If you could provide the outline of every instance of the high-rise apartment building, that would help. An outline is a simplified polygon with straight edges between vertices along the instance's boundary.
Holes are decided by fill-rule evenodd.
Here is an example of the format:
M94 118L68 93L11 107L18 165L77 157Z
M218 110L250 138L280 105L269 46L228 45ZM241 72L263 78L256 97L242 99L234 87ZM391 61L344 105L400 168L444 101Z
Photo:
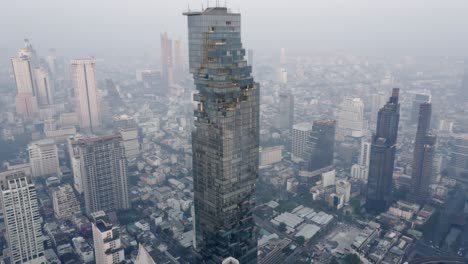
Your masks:
M450 152L450 157L448 165L450 171L453 176L458 177L464 178L468 177L468 134L454 134L451 139L452 142Z
M257 238L254 230L255 226L252 213L254 206L253 196L258 175L259 155L259 85L255 83L251 74L252 69L244 59L245 53L241 41L241 14L229 12L226 7L206 8L200 12L191 12L185 13L188 19L190 70L193 74L197 92L194 97L198 104L195 114L195 130L192 134L196 248L206 263L220 263L227 257L231 256L246 264L256 263L257 255Z
M373 213L379 213L385 211L391 202L392 184L398 132L400 114L399 93L399 88L394 88L391 97L384 107L379 110L376 131L372 138L368 177L366 207L367 211Z
M183 54L183 48L181 40L176 40L174 43L174 78L176 82L180 82L183 78L185 74L185 60Z
M79 138L76 143L79 148L82 181L85 200L86 212L89 215L94 212L103 210L107 212L130 208L130 204L128 195L127 168L124 148L121 137L117 135L89 138Z
M91 214L92 225L93 241L95 256L95 263L104 264L116 264L125 262L124 248L121 242L120 235L120 228L112 224L104 211L98 211Z
M18 56L11 59L17 90L15 101L16 101L16 109L17 113L29 119L33 117L38 111L38 104L36 95L37 93L36 78L34 73L37 66L37 57L35 51L27 40L25 40L25 47L18 52Z
M53 201L54 214L57 219L68 218L72 217L73 215L81 213L80 205L76 197L72 187L68 184L66 184L58 187L54 190L52 195Z
M307 140L306 159L306 170L310 172L316 171L333 165L334 155L335 139L336 121L331 119L321 119L313 122L312 130Z
M67 139L67 144L68 156L70 163L71 169L73 176L73 186L76 191L80 194L84 193L83 192L83 182L81 168L80 149L77 143L77 141L78 137L72 136Z
M53 104L54 102L54 84L49 77L49 73L47 69L40 67L41 68L36 68L34 72L35 73L35 77L37 89L37 93L36 95L38 102L39 106L48 106Z
M337 138L338 141L343 141L346 137L359 138L363 137L365 134L365 124L363 115L364 113L364 105L363 101L359 98L355 98L347 97L340 106L338 117Z
M280 95L279 93L278 111L278 115L276 121L277 122L276 127L280 129L287 129L291 132L294 124L294 95L290 93L281 93Z
M32 172L33 177L45 176L55 174L57 174L60 164L59 165L58 150L57 146L54 140L50 139L44 139L37 141L31 142L28 146L29 159L30 161Z
M72 79L76 102L76 110L79 120L79 125L81 129L93 131L101 126L99 106L98 107L97 86L95 72L95 59L77 59L71 61L71 65Z
M10 263L21 264L41 264L46 263L44 252L44 248L41 229L42 219L40 215L35 185L31 182L31 177L27 176L21 171L11 171L11 173L4 173L0 179L1 191L1 200L4 211L4 221L7 233L6 236L9 247Z
M170 39L166 31L163 34L162 32L160 37L161 43L161 65L162 73L161 71L162 79L163 81L166 86L170 86L172 84L173 80L172 81L173 73L173 46L172 39Z
M312 130L312 127L310 123L301 123L293 126L292 135L292 159L297 161L301 160L305 160L307 158L306 154L307 146L307 142L309 138L310 134Z
M436 137L433 135L429 134L430 128L432 109L431 102L420 103L420 108L418 118L418 124L413 155L412 180L412 191L410 194L411 199L418 202L425 202L429 197L429 187L433 174L433 162L435 149Z

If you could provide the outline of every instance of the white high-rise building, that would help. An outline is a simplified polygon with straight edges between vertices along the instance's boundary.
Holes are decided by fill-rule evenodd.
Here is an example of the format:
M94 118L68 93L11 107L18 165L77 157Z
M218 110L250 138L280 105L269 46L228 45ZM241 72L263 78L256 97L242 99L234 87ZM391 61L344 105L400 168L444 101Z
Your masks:
M95 262L101 264L115 264L123 262L125 260L124 255L124 250L120 238L120 229L118 226L114 226L110 221L104 211L98 211L91 214L92 222L92 229L94 246L95 256Z
M80 149L77 144L76 140L78 139L73 136L67 139L67 145L68 153L71 165L71 168L73 176L73 186L76 191L80 194L84 193L83 192L83 184L81 168Z
M338 180L336 183L336 194L341 195L343 196L343 200L344 204L348 204L350 199L351 193L351 183L347 181L342 180Z
M39 106L45 106L52 105L54 102L54 89L53 82L50 80L48 71L45 69L41 67L42 68L36 68L34 72L35 72L36 84L37 88L37 92L36 96L38 101Z
M15 81L17 90L16 99L15 97L16 105L16 109L17 113L24 116L28 118L32 118L34 114L38 113L38 105L36 95L37 90L35 77L34 74L35 65L32 57L33 51L31 46L29 45L19 51L18 56L11 59Z
M92 131L100 127L101 126L100 113L98 105L98 97L96 80L95 75L95 59L77 59L71 61L71 68L74 91L75 91L76 105L76 110L79 120L79 124L82 129L88 129Z
M371 147L371 143L369 142L362 142L361 145L361 149L359 161L360 165L368 168L369 167L370 157Z
M56 174L59 168L58 150L54 140L50 139L42 139L44 140L34 141L28 145L29 158L31 166L32 172L33 177L45 176L47 175Z
M57 219L69 218L78 213L80 213L80 205L76 197L72 188L69 184L65 184L58 187L53 193L53 206L55 215Z
M1 187L1 199L4 210L5 224L7 233L6 237L9 245L10 263L21 264L41 264L46 263L43 244L41 227L42 219L40 215L35 187L30 178L20 171L12 171L11 174L6 174L0 179Z
M119 128L118 132L122 138L122 142L125 149L125 155L128 161L136 158L139 155L140 151L140 147L138 137L138 128L136 127L129 127L127 128Z
M293 126L292 135L292 159L295 160L305 160L307 157L306 158L307 141L311 132L313 126L309 123L301 123Z
M338 121L337 136L337 140L342 141L347 137L360 138L364 136L365 126L363 115L364 109L364 105L363 101L359 98L353 98L347 97L340 106Z

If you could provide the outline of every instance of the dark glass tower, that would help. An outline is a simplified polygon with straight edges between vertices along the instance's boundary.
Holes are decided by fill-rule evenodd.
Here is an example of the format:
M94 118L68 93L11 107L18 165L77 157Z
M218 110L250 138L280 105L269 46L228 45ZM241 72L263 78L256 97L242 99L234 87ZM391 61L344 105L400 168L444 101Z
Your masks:
M412 191L410 195L410 199L417 202L425 202L429 196L429 189L430 181L432 177L433 161L436 139L435 135L429 135L432 109L431 103L428 102L420 104L417 133L415 140L412 174Z
M244 59L245 51L241 42L241 16L237 13L230 13L225 7L207 8L201 12L191 12L185 13L188 19L190 70L193 74L197 92L194 97L198 104L195 114L195 129L192 134L195 223L196 246L205 263L220 263L227 257L232 256L244 264L256 263L257 255L257 239L255 233L255 224L252 213L254 206L253 196L258 175L259 127L259 85L255 83L251 75L252 69Z
M369 213L379 213L385 211L391 201L392 187L392 178L394 169L394 165L400 113L399 96L399 88L394 88L391 97L384 107L379 110L376 131L372 139L367 190L367 197L366 208Z
M308 158L306 166L306 171L312 172L333 165L334 153L335 136L336 124L336 120L328 119L321 119L313 122L312 130L309 137L307 144L307 154Z

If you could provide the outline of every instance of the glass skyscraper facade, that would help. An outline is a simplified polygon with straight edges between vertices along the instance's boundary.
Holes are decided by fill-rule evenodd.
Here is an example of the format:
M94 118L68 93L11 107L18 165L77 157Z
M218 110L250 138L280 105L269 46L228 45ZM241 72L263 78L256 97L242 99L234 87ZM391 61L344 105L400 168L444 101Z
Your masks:
M205 263L220 263L227 257L232 256L244 264L256 263L257 253L257 239L255 233L255 224L252 213L254 205L253 199L258 172L259 154L259 85L255 83L251 75L252 69L244 58L245 52L241 42L241 14L229 12L227 8L217 7L206 9L200 12L187 12L188 22L190 70L193 75L197 91L193 99L198 102L195 112L195 129L192 135L195 224L196 247Z
M399 88L394 88L391 96L388 102L378 111L377 127L376 131L372 138L369 166L366 207L367 211L371 213L380 213L386 210L390 203L392 198L392 181L394 166L400 113L399 94Z

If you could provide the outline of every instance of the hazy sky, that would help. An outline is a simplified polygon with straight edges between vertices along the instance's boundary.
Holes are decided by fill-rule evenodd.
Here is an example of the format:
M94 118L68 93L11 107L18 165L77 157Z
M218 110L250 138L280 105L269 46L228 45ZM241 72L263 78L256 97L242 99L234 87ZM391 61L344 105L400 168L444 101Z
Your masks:
M234 11L241 10L243 17L243 41L246 47L253 48L257 52L274 54L281 46L296 52L313 51L332 51L379 55L468 55L468 0L462 0L263 0L228 0L228 6ZM13 53L22 46L24 38L30 38L42 55L51 47L55 47L59 53L71 57L94 55L103 57L134 54L140 57L146 54L159 54L159 33L166 30L175 38L186 40L186 18L180 14L190 6L191 10L200 9L203 4L206 8L206 0L71 0L0 0L0 53ZM215 4L216 0L211 0L211 5Z

